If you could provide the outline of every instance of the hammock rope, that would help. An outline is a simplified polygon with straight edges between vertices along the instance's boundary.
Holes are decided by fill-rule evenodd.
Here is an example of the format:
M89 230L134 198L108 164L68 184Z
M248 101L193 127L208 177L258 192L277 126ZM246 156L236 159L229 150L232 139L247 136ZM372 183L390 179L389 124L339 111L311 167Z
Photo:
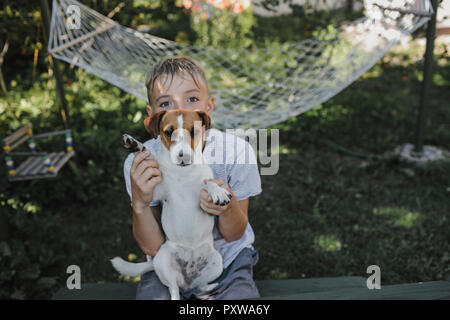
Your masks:
M239 49L202 47L181 44L122 26L111 19L74 0L53 0L52 15L48 51L53 57L84 69L140 99L147 101L145 82L146 74L152 65L164 58L181 55L188 56L198 61L205 69L211 93L216 101L212 120L215 127L220 129L235 128L265 128L300 114L326 101L344 89L368 70L393 47L429 20L433 11L430 0L376 0L365 0L365 16L335 30L325 30L316 37L293 43L270 45L264 48ZM77 10L77 19L73 20L73 7Z

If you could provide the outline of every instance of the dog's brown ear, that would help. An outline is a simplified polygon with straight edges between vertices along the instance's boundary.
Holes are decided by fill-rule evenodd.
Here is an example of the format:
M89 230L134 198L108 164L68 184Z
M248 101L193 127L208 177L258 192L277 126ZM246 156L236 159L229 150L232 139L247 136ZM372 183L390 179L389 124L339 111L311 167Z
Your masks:
M198 110L196 110L198 114L202 120L202 125L204 125L206 130L210 129L211 125L211 121L210 117L206 112Z
M162 111L147 117L144 121L144 125L147 131L150 134L151 138L157 138L159 134L160 123L163 116L166 112L167 111Z

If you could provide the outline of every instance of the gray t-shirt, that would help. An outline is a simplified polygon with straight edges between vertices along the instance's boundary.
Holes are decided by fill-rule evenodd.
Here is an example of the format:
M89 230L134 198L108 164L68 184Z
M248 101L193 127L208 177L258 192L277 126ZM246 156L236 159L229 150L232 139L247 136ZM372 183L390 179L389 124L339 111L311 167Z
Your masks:
M256 195L262 192L261 185L261 181L255 154L251 145L243 139L231 134L214 129L207 130L205 149L203 152L204 159L213 171L214 179L220 179L228 184L237 200L240 201ZM248 247L253 248L252 244L254 241L254 232L249 222L247 225L244 234L240 239L232 242L226 242L218 230L218 217L215 215L215 224L213 232L214 240L214 246L222 255L225 269L232 262L242 249ZM130 154L126 159L124 163L124 174L127 191L131 199L130 169L135 154ZM154 155L158 154L161 144L160 136L159 138L149 140L144 143L145 147L151 151ZM160 201L151 201L150 206L160 205Z

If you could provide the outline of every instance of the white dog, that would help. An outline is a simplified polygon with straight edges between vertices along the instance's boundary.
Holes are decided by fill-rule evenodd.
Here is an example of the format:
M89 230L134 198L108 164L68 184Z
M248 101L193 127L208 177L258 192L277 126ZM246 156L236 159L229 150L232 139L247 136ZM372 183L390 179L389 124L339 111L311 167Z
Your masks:
M203 161L204 140L203 125L207 131L210 126L210 118L206 113L196 110L181 110L161 111L145 120L146 129L154 137L161 135L161 148L156 158L163 180L153 190L153 200L162 200L162 226L167 239L161 247L152 261L140 263L129 263L118 257L111 260L112 264L117 271L124 275L137 276L154 270L162 283L168 287L172 300L179 300L179 287L184 291L195 288L199 288L203 291L210 291L216 287L217 283L209 284L220 276L223 270L222 255L213 247L213 237L214 217L201 210L199 202L201 188L205 189L216 204L223 205L228 204L232 195L225 189L212 182L203 183L204 179L214 179L212 169ZM137 141L127 140L136 147ZM123 139L133 139L128 136Z

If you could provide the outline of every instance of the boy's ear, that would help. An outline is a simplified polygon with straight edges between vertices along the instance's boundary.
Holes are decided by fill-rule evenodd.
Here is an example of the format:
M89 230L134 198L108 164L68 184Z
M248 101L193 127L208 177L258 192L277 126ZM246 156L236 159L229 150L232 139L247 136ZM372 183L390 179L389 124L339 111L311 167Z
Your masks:
M147 131L150 134L151 138L157 138L159 134L160 124L162 118L166 111L162 111L147 117L144 121L144 125Z
M146 111L148 115L148 116L152 116L153 115L153 111L150 105L147 105L146 107Z
M196 110L196 111L202 120L202 124L204 125L206 130L210 129L211 124L211 120L209 115L205 112L200 110Z

